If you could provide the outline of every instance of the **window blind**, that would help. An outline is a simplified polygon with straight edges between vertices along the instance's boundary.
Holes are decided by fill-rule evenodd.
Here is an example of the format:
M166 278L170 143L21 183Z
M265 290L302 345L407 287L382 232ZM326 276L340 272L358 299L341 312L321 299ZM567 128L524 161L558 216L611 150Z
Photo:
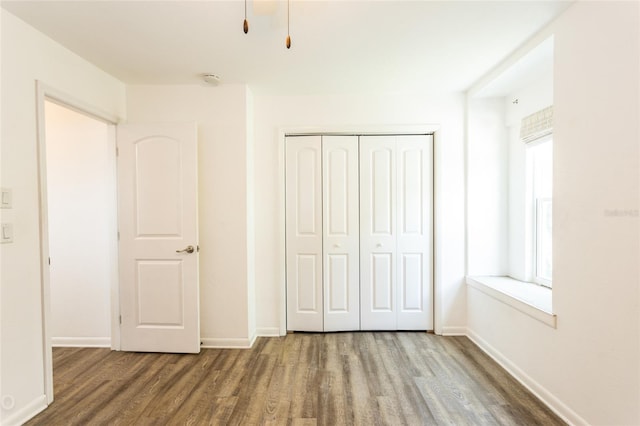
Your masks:
M523 118L521 125L520 136L524 143L529 143L545 136L552 134L553 128L553 106L550 106Z

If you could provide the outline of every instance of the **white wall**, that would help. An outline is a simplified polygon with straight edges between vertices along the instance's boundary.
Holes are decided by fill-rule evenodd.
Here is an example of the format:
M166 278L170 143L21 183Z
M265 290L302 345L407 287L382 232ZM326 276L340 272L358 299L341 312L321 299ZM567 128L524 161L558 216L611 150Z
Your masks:
M437 232L441 235L441 245L436 249L440 262L436 267L438 285L442 291L440 306L443 312L443 332L450 333L465 331L464 253L463 96L458 95L368 96L335 95L319 96L276 96L255 94L255 183L256 205L256 273L257 327L261 334L276 334L280 325L284 299L283 291L285 278L284 259L284 183L282 179L284 168L283 155L280 151L279 129L296 128L350 129L365 129L370 126L409 124L439 124L441 139L436 141L436 165L439 175L436 185L436 192L440 202L436 207Z
M469 99L467 109L467 236L467 275L497 276L508 275L508 143L505 122L505 106L502 98Z
M216 88L193 86L128 86L127 91L127 108L129 122L194 121L199 122L201 271L201 326L204 345L242 345L254 335L253 326L259 335L277 335L281 322L284 274L282 212L284 202L280 179L283 165L279 159L278 130L284 127L311 127L322 126L334 128L409 123L440 123L442 137L437 155L442 166L442 197L439 226L442 236L440 281L443 292L441 306L444 312L444 332L460 331L465 325L463 271L464 260L463 229L462 96L420 97L357 97L343 96L309 97L252 96L246 87L222 85ZM252 142L255 131L255 148Z
M2 152L1 185L13 189L13 210L2 210L2 221L14 223L14 243L1 245L0 251L2 278L1 295L1 396L3 401L0 422L11 424L27 418L45 404L44 391L40 258L36 121L35 82L38 79L90 105L116 116L123 116L125 111L125 93L123 84L44 36L3 10L1 18L2 138Z
M554 95L554 246L553 309L557 316L557 329L551 328L472 288L468 289L467 316L470 337L497 357L557 410L575 424L640 424L640 391L639 238L640 230L638 215L640 186L639 129L639 105L640 5L636 2L576 2L547 30L555 34Z
M51 102L45 103L47 185L50 269L50 284L51 334L54 345L95 345L110 346L111 328L110 294L112 286L115 282L114 271L117 261L112 250L116 240L117 231L115 173L115 143L109 136L107 124Z
M248 125L248 107L251 101L251 96L246 85L222 85L218 87L192 86L127 86L127 101L128 121L132 123L176 122L194 122L198 123L199 189L200 282L201 334L205 346L247 346L253 337L254 326L250 308L253 303L251 276L251 229L248 225L253 214L250 209L252 183L248 183L251 161L251 147Z

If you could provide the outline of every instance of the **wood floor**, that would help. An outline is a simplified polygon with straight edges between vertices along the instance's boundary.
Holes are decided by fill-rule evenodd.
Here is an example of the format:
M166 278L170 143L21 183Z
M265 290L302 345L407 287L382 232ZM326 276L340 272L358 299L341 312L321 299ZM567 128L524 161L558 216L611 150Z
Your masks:
M158 425L162 424L217 425L416 425L427 424L450 425L552 425L564 423L465 337L443 337L417 332L358 332L317 334L296 333L280 338L259 338L251 350L207 349L196 355L156 354L116 352L107 349L55 348L53 352L55 401L48 409L30 421L27 425Z

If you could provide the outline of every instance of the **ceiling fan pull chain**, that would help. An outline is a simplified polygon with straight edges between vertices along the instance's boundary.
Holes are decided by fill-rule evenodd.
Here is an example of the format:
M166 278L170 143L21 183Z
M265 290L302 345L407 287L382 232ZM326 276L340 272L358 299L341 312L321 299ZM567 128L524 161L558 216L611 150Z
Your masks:
M247 18L247 0L245 0L244 5L245 11L245 15L243 25L243 30L245 34L247 34L249 30L249 26Z
M287 0L287 30L286 45L287 49L290 49L291 45L290 28L290 0Z

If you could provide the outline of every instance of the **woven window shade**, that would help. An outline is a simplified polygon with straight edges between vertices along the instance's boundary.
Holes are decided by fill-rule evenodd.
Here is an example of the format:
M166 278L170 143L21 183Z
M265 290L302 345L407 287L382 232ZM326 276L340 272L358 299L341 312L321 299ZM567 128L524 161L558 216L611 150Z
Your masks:
M524 143L529 143L545 136L552 134L553 128L553 106L550 106L523 118L521 126L520 136Z

